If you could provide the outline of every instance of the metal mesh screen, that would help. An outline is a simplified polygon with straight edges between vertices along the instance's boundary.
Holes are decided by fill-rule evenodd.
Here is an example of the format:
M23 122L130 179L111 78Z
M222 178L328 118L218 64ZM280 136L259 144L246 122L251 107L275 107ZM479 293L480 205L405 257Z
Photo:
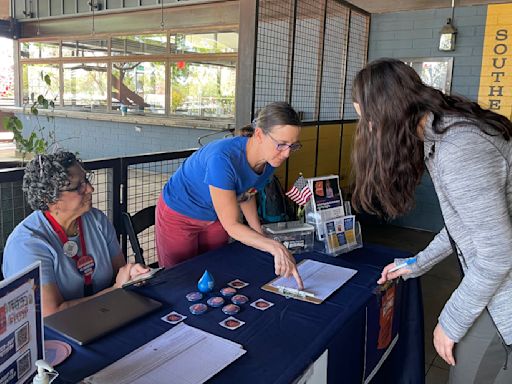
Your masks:
M366 63L367 57L367 45L369 29L369 18L365 15L351 10L350 22L347 67L344 108L343 115L343 119L357 119L358 117L353 106L351 93L352 91L352 82L358 71L363 68Z
M179 159L175 160L161 161L134 165L128 167L128 189L127 212L133 215L137 212L149 206L156 204L163 187L171 175L175 172L185 159ZM144 253L144 258L147 265L157 262L157 260L154 231L154 225L138 235L139 242ZM133 251L129 241L127 251L128 261L134 262Z
M369 15L353 10L343 3L333 0L318 1L310 0L259 0L256 52L254 113L270 102L279 101L289 101L296 110L302 112L303 121L326 121L356 118L351 96L351 85L353 77L366 64L369 21ZM320 99L320 113L316 110Z
M1 235L0 244L0 253L3 253L7 239L14 228L28 215L32 212L26 201L24 193L22 191L22 182L20 179L19 181L0 183L0 201L1 205L0 214L0 231Z
M297 3L294 52L293 68L292 99L291 103L297 111L301 112L303 121L312 121L317 119L316 103L318 99L317 91L319 87L317 86L320 75L319 71L320 67L319 63L321 54L324 11L324 2L320 2L313 0L298 0Z
M327 2L327 13L325 25L325 33L323 63L323 70L321 92L320 120L342 120L342 108L344 101L344 93L346 62L347 56L346 52L349 24L349 16L350 12L348 8L335 1L331 0Z
M274 101L288 101L290 93L291 45L293 40L293 2L289 0L264 0L259 2L258 14L257 41L255 89L255 111Z
M107 215L110 221L113 222L113 170L109 168L99 169L93 171L95 175L93 184L94 190L92 198L93 206L97 208Z

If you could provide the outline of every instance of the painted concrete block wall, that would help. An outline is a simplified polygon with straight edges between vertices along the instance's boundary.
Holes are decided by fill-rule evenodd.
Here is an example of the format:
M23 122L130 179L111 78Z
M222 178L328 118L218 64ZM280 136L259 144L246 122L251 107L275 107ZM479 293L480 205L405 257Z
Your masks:
M214 133L215 131L203 129L166 127L150 125L116 122L101 121L55 117L56 136L60 146L64 149L79 153L80 157L85 160L102 158L126 156L165 151L175 151L199 147L198 138L203 135ZM24 125L24 135L29 134L33 129L35 122L34 118L26 115L18 115ZM203 144L215 139L223 138L224 133L218 133L202 140ZM48 127L44 115L41 120Z
M456 41L456 50L452 52L442 52L438 50L439 38L439 32L451 14L451 8L381 14L372 15L369 46L369 61L382 57L405 58L438 57L454 57L452 84L452 93L463 95L477 102L481 67L483 43L487 10L487 6L455 7L454 24L458 30ZM395 221L397 225L435 231L439 231L444 224L432 182L428 174L425 174L416 192L416 208L407 215Z

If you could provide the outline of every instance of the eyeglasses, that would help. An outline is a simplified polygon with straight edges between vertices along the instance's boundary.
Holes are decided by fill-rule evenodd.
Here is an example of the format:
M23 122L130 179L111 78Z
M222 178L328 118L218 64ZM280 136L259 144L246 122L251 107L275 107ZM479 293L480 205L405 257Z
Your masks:
M302 148L302 144L300 142L296 142L291 144L281 143L274 138L269 134L267 132L266 136L270 137L272 141L276 144L276 150L281 152L287 150L288 148L292 152L299 150Z
M85 193L88 185L93 185L95 176L94 172L87 172L85 175L84 179L74 188L60 190L60 192L76 192L81 195Z

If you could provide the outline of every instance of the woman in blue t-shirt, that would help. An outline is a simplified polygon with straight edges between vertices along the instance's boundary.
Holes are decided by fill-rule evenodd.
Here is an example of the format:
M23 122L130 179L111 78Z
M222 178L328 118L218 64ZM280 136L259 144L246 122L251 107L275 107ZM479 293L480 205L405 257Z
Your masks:
M102 212L92 207L92 174L87 174L74 154L69 152L60 152L50 155L39 155L26 166L23 182L23 189L27 195L28 203L34 211L15 228L9 237L5 246L2 271L6 277L10 277L36 261L41 261L42 309L43 316L49 315L112 289L119 288L127 281L149 270L140 264L127 264L117 239L115 229Z
M275 274L283 276L294 276L301 289L302 282L297 270L293 256L280 242L265 237L262 232L254 196L257 190L264 186L273 173L289 156L291 152L302 148L299 139L301 123L299 116L288 103L278 102L268 105L260 111L254 125L254 131L251 137L243 136L219 140L202 147L185 161L164 187L156 209L156 241L159 264L164 267L169 267L206 251L217 248L227 243L230 237L252 247L270 253L274 256ZM249 225L241 224L238 217L240 209Z

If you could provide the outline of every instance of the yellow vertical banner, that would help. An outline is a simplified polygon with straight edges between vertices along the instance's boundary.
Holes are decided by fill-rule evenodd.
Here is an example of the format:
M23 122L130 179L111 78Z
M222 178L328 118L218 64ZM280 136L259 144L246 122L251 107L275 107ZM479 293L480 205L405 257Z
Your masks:
M510 119L512 118L512 4L498 4L496 5L488 5L482 59L482 65L478 101L481 106L492 110L505 116Z

